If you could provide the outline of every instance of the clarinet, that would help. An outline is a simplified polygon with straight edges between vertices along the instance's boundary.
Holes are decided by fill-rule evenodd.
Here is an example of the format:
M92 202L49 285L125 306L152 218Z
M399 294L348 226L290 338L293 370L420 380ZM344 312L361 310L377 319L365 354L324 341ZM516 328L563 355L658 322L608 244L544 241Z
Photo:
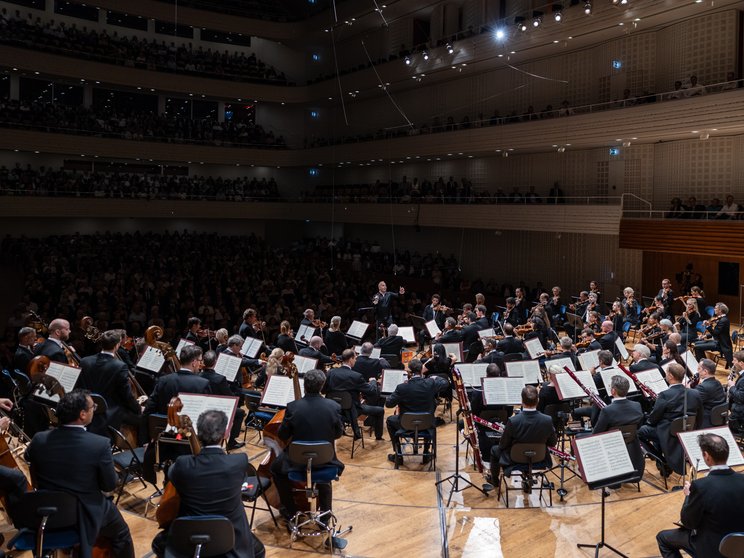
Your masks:
M564 369L570 376L582 389L587 395L593 404L599 408L600 410L606 407L608 405L601 398L582 383L577 376L573 370L566 366L564 366Z
M640 381L635 374L630 371L623 364L618 364L618 366L624 373L630 377L645 396L653 401L657 400L657 394L649 387L645 384Z
M487 421L473 414L472 419L474 423L482 425L495 431L503 433L505 426L500 423ZM565 460L570 460L575 461L575 457L552 446L548 446L547 448L549 452L555 455L560 459Z
M460 371L455 367L452 372L459 404L463 417L464 434L473 449L474 463L479 473L483 474L483 465L479 445L478 437L474 427L473 421L478 418L472 414L470 406L470 401L467 395Z

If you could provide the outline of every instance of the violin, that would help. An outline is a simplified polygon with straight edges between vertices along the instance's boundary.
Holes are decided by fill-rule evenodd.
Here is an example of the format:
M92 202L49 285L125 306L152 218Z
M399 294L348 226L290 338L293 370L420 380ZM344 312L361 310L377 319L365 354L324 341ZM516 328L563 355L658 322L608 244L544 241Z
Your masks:
M328 325L327 323L319 319L313 319L311 323L312 326L317 329L325 329Z
M214 339L216 334L216 332L212 330L208 329L200 329L196 331L196 335L201 338L205 338Z

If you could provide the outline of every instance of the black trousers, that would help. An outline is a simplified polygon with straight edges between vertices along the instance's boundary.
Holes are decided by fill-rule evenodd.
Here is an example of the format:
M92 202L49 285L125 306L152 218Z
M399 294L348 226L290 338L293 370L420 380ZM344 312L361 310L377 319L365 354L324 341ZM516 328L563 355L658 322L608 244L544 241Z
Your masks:
M134 546L129 528L117 507L110 500L106 500L102 525L98 533L99 537L104 537L111 541L113 554L117 558L134 558Z
M660 531L656 536L657 542L662 558L682 558L680 550L684 550L689 554L695 556L691 538L691 531L684 528L673 529Z

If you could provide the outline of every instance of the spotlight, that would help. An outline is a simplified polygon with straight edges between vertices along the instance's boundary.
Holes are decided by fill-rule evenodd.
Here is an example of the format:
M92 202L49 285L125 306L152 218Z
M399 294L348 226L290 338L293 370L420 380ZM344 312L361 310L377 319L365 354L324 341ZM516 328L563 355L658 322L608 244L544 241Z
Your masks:
M495 35L496 39L501 40L503 40L505 37L505 32L503 28L498 28L495 33Z
M560 22L562 19L562 12L558 11L554 13L554 18L556 22Z
M429 56L428 51L424 50L423 53L423 58L426 62L429 58Z
M590 15L592 12L592 6L591 2L586 2L584 6L584 11L586 15Z
M532 15L533 19L532 24L535 28L539 27L542 21L542 16L544 15L542 11L533 11Z
M450 53L450 55L454 53L454 49L452 45L449 43L447 43L446 48L449 55Z
M541 22L541 18L535 18L532 23L533 27L538 28Z
M411 63L411 58L408 56L406 56L404 60L406 65L410 65Z
M562 21L562 15L563 5L559 3L554 3L556 4L552 4L552 10L554 17L555 21L558 22Z
M527 26L525 23L525 18L521 16L517 16L516 18L515 16L515 23L518 29L523 32L527 30Z

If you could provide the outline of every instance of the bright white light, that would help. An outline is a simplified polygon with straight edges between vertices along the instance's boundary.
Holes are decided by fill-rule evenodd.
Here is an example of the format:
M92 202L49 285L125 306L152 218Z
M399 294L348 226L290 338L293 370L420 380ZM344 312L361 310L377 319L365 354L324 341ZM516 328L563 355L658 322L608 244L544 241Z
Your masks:
M505 37L505 32L502 28L498 28L495 33L496 39L501 40L503 40Z

